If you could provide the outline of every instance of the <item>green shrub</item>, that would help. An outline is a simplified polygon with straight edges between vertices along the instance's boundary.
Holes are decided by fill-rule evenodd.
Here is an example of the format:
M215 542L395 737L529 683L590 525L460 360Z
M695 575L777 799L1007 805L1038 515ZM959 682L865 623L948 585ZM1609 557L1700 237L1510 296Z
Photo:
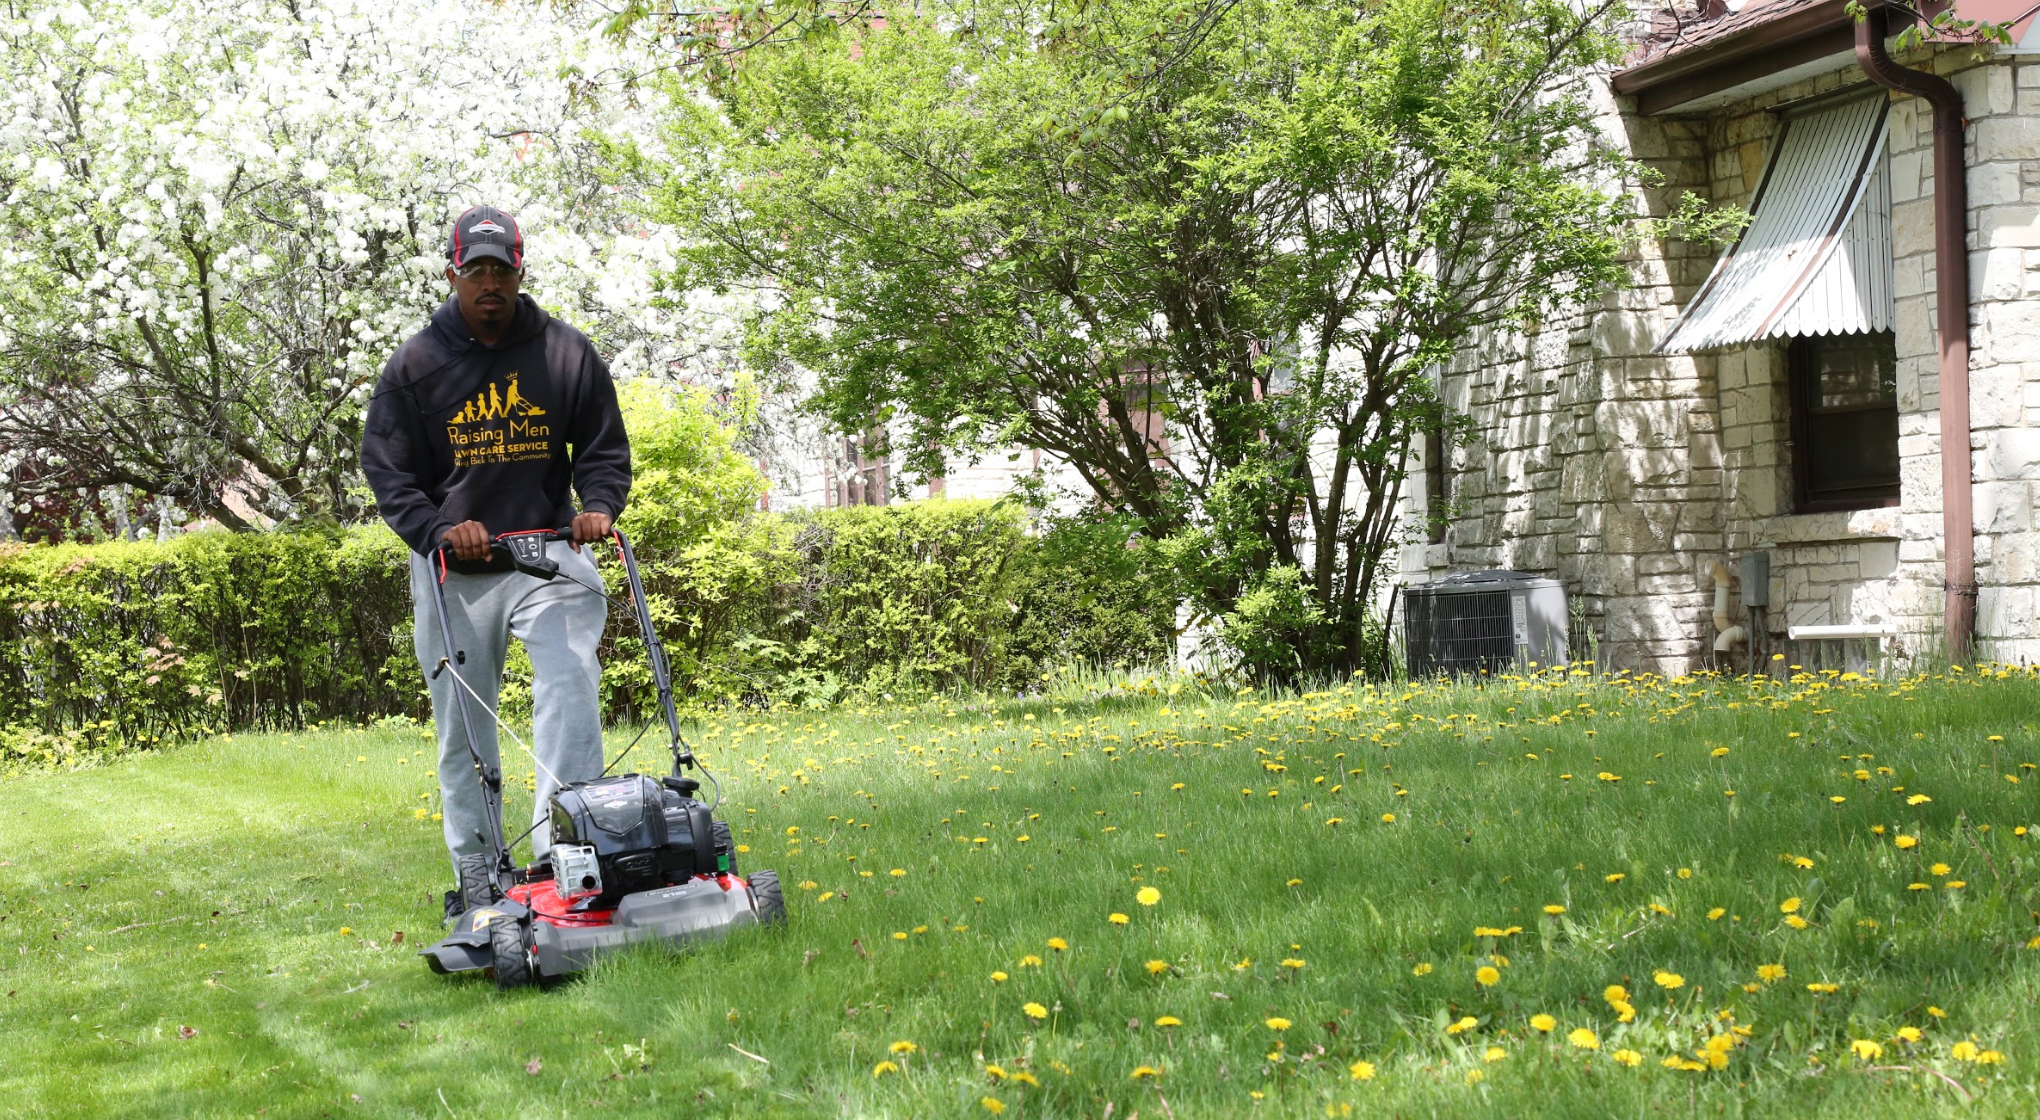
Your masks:
M1030 538L1018 504L945 500L778 515L754 512L735 451L698 427L673 426L642 441L640 488L626 519L683 706L782 702L821 707L853 691L1039 690L1043 671L1066 663L1147 664L1167 656L1175 600L1154 551L1113 520L1069 520ZM165 544L13 546L0 551L0 758L48 763L220 729L429 717L429 705L412 651L407 549L385 527L374 525L333 533L196 534ZM603 650L605 707L611 719L638 720L656 710L635 619L614 608ZM528 713L529 688L513 676L503 693L506 715ZM724 488L689 510L691 479L726 474ZM620 605L620 568L605 560ZM511 670L527 671L513 649Z
M409 645L409 598L403 546L381 528L347 533L194 534L163 545L148 543L10 547L0 552L0 754L48 758L88 750L153 743L167 737L226 727L297 725L332 718L356 720L423 709L422 691Z

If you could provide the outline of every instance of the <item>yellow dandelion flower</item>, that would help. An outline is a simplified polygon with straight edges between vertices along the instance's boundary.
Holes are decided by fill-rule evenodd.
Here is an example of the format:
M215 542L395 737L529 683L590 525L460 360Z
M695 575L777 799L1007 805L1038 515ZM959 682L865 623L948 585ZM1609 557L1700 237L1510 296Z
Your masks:
M1126 914L1118 912L1114 912L1108 915L1107 921L1111 924L1124 926L1131 920Z
M1178 1018L1172 1015L1163 1015L1155 1018L1154 1025L1159 1028L1168 1028L1182 1025L1182 1021Z
M1161 1070L1151 1066L1142 1065L1135 1068L1130 1075L1131 1079L1138 1080L1155 1078L1160 1076Z
M1266 1018L1263 1023L1270 1029L1279 1032L1289 1030L1293 1024L1290 1020L1279 1016Z
M996 970L990 973L990 979L995 983L1004 983L1009 979L1009 975L1005 972L1001 970Z
M1282 967L1294 970L1299 970L1307 966L1304 960L1296 958L1285 958L1280 963Z
M1285 882L1285 887L1294 887L1302 885L1303 880L1299 878L1291 878Z
M1806 990L1818 994L1830 994L1838 990L1839 985L1827 982L1814 982L1805 985Z
M1548 1033L1555 1029L1557 1025L1557 1020L1549 1014L1540 1013L1532 1016L1529 1021L1531 1026L1539 1032Z
M1037 1020L1045 1020L1049 1014L1047 1008L1037 1002L1030 1002L1023 1004L1022 1011L1027 1017Z
M1590 1029L1582 1027L1575 1029L1569 1033L1568 1040L1571 1045L1577 1048L1589 1050L1598 1049L1600 1044L1597 1035Z
M1053 951L1062 952L1068 950L1068 944L1063 938L1057 937L1052 937L1046 942L1046 946Z
M1607 874L1604 878L1605 882L1611 884L1617 883L1627 878L1625 873L1616 872Z
M1930 1005L1926 1008L1926 1013L1930 1016L1937 1019L1945 1019L1947 1014L1944 1010L1936 1006Z
M1499 1046L1490 1046L1484 1052L1483 1057L1486 1062L1494 1062L1502 1060L1507 1056L1506 1050Z
M1894 844L1902 850L1909 850L1917 846L1918 842L1918 838L1914 836L1901 834L1894 838Z
M1781 913L1789 914L1796 913L1800 908L1802 904L1801 898L1795 896L1787 899L1779 905L1779 909Z
M1855 1039L1850 1044L1851 1050L1861 1059L1865 1061L1873 1061L1880 1057L1884 1051L1882 1045L1875 1041L1866 1039Z
M889 1073L898 1073L900 1068L895 1062L888 1060L882 1060L875 1065L872 1070L872 1077L877 1078Z
M1171 967L1167 961L1158 959L1153 959L1146 962L1146 970L1151 975L1157 975L1169 971Z
M1624 985L1614 984L1604 988L1603 999L1610 1004L1626 1001L1630 998L1630 994Z
M1975 1043L1967 1040L1963 1040L1954 1044L1950 1051L1950 1057L1955 1060L1962 1061L1974 1061L1981 1051Z
M1644 1057L1636 1050L1624 1048L1614 1051L1611 1055L1612 1059L1623 1066L1634 1068L1641 1065Z
M1500 972L1492 966L1483 965L1476 970L1475 976L1476 982L1482 986L1492 986L1500 981Z
M1930 873L1936 876L1945 876L1949 874L1952 869L1949 865L1945 863L1938 862L1931 865L1929 869Z
M903 877L906 875L906 871L901 868L895 868L890 870L889 874L893 877Z
M1974 1060L1979 1065L2002 1064L2005 1060L2005 1056L1996 1050L1986 1049L1977 1054Z
M1924 794L1913 794L1906 799L1909 806L1916 806L1931 802L1932 798Z
M1795 930L1802 930L1808 928L1810 922L1802 916L1797 914L1791 914L1784 917L1784 923L1791 928Z
M1376 1073L1376 1068L1373 1063L1362 1060L1351 1063L1348 1068L1351 1079L1357 1081L1367 1081L1373 1079Z
M1382 823L1389 824L1395 823L1396 819L1396 815L1392 812L1382 814L1380 819Z
M1661 987L1668 989L1676 989L1684 986L1685 981L1682 975L1663 970L1658 970L1653 973L1653 981Z
M1922 1039L1923 1033L1919 1028L1911 1026L1900 1027L1895 1033L1898 1039L1908 1043L1917 1043Z
M899 1040L890 1044L888 1048L891 1054L911 1054L918 1051L918 1045L908 1040Z
M1711 921L1719 921L1726 913L1726 908L1716 907L1710 909L1707 913L1706 917Z
M1412 968L1412 975L1419 977L1429 975L1433 970L1433 965L1428 962L1423 962L1416 965Z
M1558 904L1548 904L1543 907L1543 911L1546 915L1553 916L1563 915L1566 911L1566 907Z
M1136 895L1136 902L1145 907L1151 907L1157 904L1161 899L1161 892L1156 888L1149 885L1140 889Z
M1767 983L1776 981L1785 978L1787 974L1786 968L1781 964L1765 964L1758 966L1756 971L1759 978Z
M1006 1109L1006 1105L998 1098L987 1096L981 1099L980 1104L983 1109L993 1115L1002 1114Z

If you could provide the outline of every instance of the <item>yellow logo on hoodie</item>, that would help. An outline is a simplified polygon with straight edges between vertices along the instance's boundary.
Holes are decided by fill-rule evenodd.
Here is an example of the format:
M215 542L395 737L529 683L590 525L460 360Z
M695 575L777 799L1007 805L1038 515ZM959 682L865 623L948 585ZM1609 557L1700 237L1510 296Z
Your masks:
M548 415L546 410L520 395L518 371L507 373L507 388L493 381L447 421L447 437L454 450L455 466L462 467L548 459L553 455L548 425L535 420Z

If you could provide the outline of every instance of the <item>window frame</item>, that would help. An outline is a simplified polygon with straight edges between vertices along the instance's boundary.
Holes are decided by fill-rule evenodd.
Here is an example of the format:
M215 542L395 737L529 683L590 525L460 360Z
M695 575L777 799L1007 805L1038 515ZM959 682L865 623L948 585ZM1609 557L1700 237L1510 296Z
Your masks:
M1809 464L1818 456L1820 436L1816 430L1816 416L1890 410L1895 422L1898 408L1895 394L1888 404L1854 405L1815 411L1819 389L1814 350L1824 336L1791 338L1786 350L1786 362L1792 460L1792 493L1794 513L1845 511L1893 507L1900 504L1902 464L1897 463L1896 436L1894 432L1894 470L1889 480L1815 491ZM1889 336L1893 332L1874 332Z

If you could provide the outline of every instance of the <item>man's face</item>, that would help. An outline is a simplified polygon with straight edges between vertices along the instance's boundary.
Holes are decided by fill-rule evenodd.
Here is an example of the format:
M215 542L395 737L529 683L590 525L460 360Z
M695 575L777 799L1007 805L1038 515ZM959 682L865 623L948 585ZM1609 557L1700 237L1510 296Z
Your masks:
M454 291L464 318L479 332L497 334L507 330L514 316L515 303L521 280L521 271L511 268L506 262L490 257L477 257L459 269L448 267L446 276Z

